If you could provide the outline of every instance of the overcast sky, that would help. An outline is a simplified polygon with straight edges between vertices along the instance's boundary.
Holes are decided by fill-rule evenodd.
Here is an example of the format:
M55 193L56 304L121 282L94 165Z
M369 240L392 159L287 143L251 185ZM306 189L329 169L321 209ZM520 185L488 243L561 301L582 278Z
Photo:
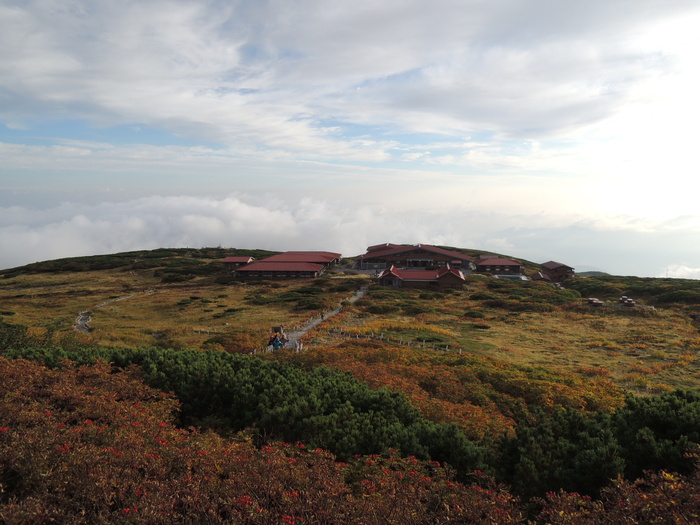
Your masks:
M176 1L170 0L1 0L0 5L0 269L55 258L152 248L217 246L279 250L319 249L355 256L377 242L424 243L492 251L536 262L555 260L582 270L598 269L624 275L700 278L700 160L697 154L700 116L700 3L696 0L487 0L277 0Z

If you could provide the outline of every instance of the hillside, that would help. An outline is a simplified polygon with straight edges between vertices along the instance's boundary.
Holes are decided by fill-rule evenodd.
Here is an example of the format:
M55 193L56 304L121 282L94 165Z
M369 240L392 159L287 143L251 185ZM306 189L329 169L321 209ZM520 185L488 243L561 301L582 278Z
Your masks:
M26 356L55 368L67 359L85 366L101 358L123 369L134 363L142 370L133 378L177 397L181 409L173 424L212 430L233 440L241 431L260 448L280 440L330 451L337 460L353 463L356 457L386 453L449 464L455 470L451 483L467 482L475 468L508 485L517 497L528 498L561 488L604 497L603 488L620 473L634 480L645 469L669 468L689 477L695 460L682 457L690 443L700 443L700 396L676 390L697 391L700 378L697 313L700 309L700 282L603 276L570 279L562 288L546 283L505 280L470 274L464 290L435 291L382 288L349 265L334 268L318 280L238 282L217 262L232 250L163 250L44 262L0 272L0 348L6 357ZM301 336L302 350L264 351L272 327L283 325L288 332L314 319L316 327ZM526 507L516 504L501 522L520 522ZM74 330L79 312L89 312L88 332ZM530 464L542 449L549 446L548 459L539 458L536 476ZM665 415L662 425L644 419L656 413ZM634 308L618 302L623 295L636 299ZM348 301L364 286L369 289L358 301ZM646 434L644 449L633 436L642 431ZM560 440L547 446L552 427ZM601 298L601 306L591 306L585 298ZM579 474L584 464L591 475L584 480ZM579 452L560 450L565 442ZM240 249L237 255L261 254ZM378 487L389 481L377 478ZM615 490L636 490L632 485Z
M700 314L700 282L687 280L627 278L609 276L573 279L563 291L543 282L513 282L472 275L463 291L450 293L374 288L359 302L346 308L305 337L306 349L332 346L349 337L379 337L402 348L411 345L453 355L461 351L520 365L541 366L594 379L606 379L623 388L641 392L698 386L700 369L694 357L700 347L695 318ZM220 249L159 250L49 261L0 272L0 317L6 321L24 325L34 331L76 336L82 342L104 346L150 346L194 348L213 344L213 336L220 335L219 340L238 340L241 351L263 350L272 326L282 325L291 330L332 309L370 281L370 276L352 271L349 263L316 280L238 282L217 262L233 251ZM75 334L73 329L78 312L90 312L89 335ZM580 297L596 296L608 302L601 308L590 308ZM638 308L624 308L616 302L623 294L637 299ZM236 250L235 254L261 256L258 250Z

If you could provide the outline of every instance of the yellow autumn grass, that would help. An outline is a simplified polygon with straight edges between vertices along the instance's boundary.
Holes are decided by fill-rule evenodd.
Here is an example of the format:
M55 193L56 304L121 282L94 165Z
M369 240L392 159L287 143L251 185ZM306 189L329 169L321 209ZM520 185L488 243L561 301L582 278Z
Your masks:
M470 299L473 290L448 294L424 303L433 310L430 314L408 315L399 310L382 316L369 315L362 308L352 309L326 327L335 330L340 328L349 335L396 334L410 330L439 334L449 338L452 351L463 349L470 352L495 357L519 365L537 366L577 373L597 381L602 377L620 386L646 392L650 389L663 390L669 385L685 388L697 387L700 377L700 360L694 359L700 348L696 330L688 317L671 308L660 308L651 316L635 316L633 311L612 309L594 310L579 306L556 308L551 312L510 312L494 308L484 308L480 301ZM483 312L482 319L474 319L462 313L476 311ZM328 342L322 336L323 324L314 339L320 343ZM647 388L649 373L654 374L656 386ZM406 298L416 300L419 292L405 291Z
M673 308L658 308L653 316L636 316L630 310L592 309L576 304L556 307L550 312L511 311L487 306L470 296L486 283L470 283L470 290L421 298L421 291L401 291L408 303L425 305L427 312L411 315L399 307L391 313L379 316L366 311L373 301L371 293L361 301L345 307L341 314L326 320L305 340L307 346L328 344L330 330L361 336L383 334L394 339L433 335L447 340L450 348L498 358L517 365L538 366L577 373L597 381L607 371L605 378L620 386L644 392L668 387L697 388L700 383L700 338L690 319ZM50 328L71 334L78 313L85 310L92 311L91 334L77 336L100 345L147 346L165 338L173 343L195 348L200 347L213 333L243 330L256 335L263 345L272 325L283 325L288 329L301 325L321 311L300 309L294 302L251 303L246 297L258 295L273 297L310 285L309 281L220 285L203 277L182 283L163 284L150 270L136 271L104 270L89 272L25 275L0 280L0 309L15 315L2 315L5 321L23 324L39 335ZM329 304L339 304L353 293L337 291L332 285L323 293ZM344 282L345 276L332 276L333 281ZM480 312L479 320L464 313Z
M442 335L450 337L454 337L454 331L443 328L419 322L412 322L408 320L404 320L398 321L381 319L369 321L359 326L342 326L338 327L348 334L355 335L360 335L379 334L385 332L400 332L409 330L413 330Z
M320 310L299 309L294 301L255 305L246 299L252 295L277 296L312 284L307 280L277 282L218 284L207 278L196 278L184 283L162 283L152 270L139 271L104 270L48 274L23 275L0 280L0 303L4 312L13 312L11 316L3 317L6 321L26 325L35 335L44 334L49 326L59 334L73 334L78 312L89 311L91 334L77 336L103 346L149 346L164 338L172 344L194 348L199 347L214 334L232 331L245 331L258 335L262 347L266 343L272 326L282 325L290 330L319 315ZM330 304L339 304L353 292L331 290L323 294ZM333 282L345 282L343 276L332 277ZM361 285L356 276L350 283Z

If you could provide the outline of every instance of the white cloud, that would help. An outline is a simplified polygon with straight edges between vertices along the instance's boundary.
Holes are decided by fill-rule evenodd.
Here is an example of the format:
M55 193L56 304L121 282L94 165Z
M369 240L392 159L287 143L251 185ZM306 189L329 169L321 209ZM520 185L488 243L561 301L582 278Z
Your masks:
M663 273L658 274L657 277L664 277L686 279L700 279L700 267L692 268L684 265L678 264L670 264Z
M584 222L569 222L564 216L510 215L504 211L487 212L465 208L425 209L393 209L387 205L355 204L346 201L306 199L291 202L273 194L244 195L236 194L221 198L182 196L155 196L117 203L104 203L95 205L67 204L51 209L37 210L15 207L0 208L0 245L13 247L0 253L0 268L12 267L40 260L163 247L193 247L216 246L278 250L330 250L353 256L364 252L367 246L384 242L437 244L497 252L538 262L557 260L573 266L596 266L611 273L655 276L668 260L693 260L693 248L688 242L696 236L677 231L670 234L622 229L612 230ZM673 276L694 277L696 269L678 266L667 266Z
M100 125L143 124L243 151L257 150L347 159L358 149L378 161L387 157L377 140L354 141L338 135L336 126L350 123L395 126L401 131L452 133L485 129L510 137L548 137L566 134L615 115L644 84L669 74L687 42L670 40L649 28L698 15L691 2L638 2L632 10L623 2L588 2L584 6L512 2L432 2L428 10L423 2L355 2L341 5L315 1L284 3L171 2L163 1L114 3L25 1L4 7L0 46L0 83L8 100L1 115L9 122L32 120L40 113L56 118L85 118ZM643 32L652 42L634 37Z
M642 263L645 274L653 274L672 261L696 268L697 253L688 248L700 222L693 184L699 169L693 127L700 117L698 64L700 52L700 6L693 0L590 1L577 4L535 1L403 0L340 2L320 1L127 0L119 2L90 2L86 0L6 0L0 8L0 216L0 255L19 261L72 254L169 245L265 244L273 249L321 244L352 254L375 242L429 242L498 249L534 258L560 245L562 257L604 267L599 255L610 249L623 269ZM655 250L680 254L660 261L625 241L652 238ZM644 262L629 262L631 252Z

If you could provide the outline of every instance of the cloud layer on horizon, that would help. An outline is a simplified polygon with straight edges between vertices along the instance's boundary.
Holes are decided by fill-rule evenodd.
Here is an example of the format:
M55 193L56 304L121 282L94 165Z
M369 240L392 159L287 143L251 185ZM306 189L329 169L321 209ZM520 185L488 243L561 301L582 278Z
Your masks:
M307 199L291 204L273 196L258 197L231 195L220 199L187 196L143 198L131 201L93 205L64 204L53 209L37 210L17 206L0 209L0 245L13 248L0 254L0 268L8 268L38 261L81 255L92 255L164 247L201 247L214 246L277 250L322 250L337 251L350 257L363 253L367 246L384 242L433 244L496 252L541 263L553 259L576 267L624 274L629 267L634 275L700 278L700 269L689 265L694 251L684 231L666 230L663 234L625 229L614 229L585 220L554 226L555 217L508 216L497 213L485 214L463 210L390 213L371 206L354 207L338 202ZM673 249L678 244L687 246L685 250ZM647 245L655 245L655 251L646 250ZM513 222L523 225L513 229Z

